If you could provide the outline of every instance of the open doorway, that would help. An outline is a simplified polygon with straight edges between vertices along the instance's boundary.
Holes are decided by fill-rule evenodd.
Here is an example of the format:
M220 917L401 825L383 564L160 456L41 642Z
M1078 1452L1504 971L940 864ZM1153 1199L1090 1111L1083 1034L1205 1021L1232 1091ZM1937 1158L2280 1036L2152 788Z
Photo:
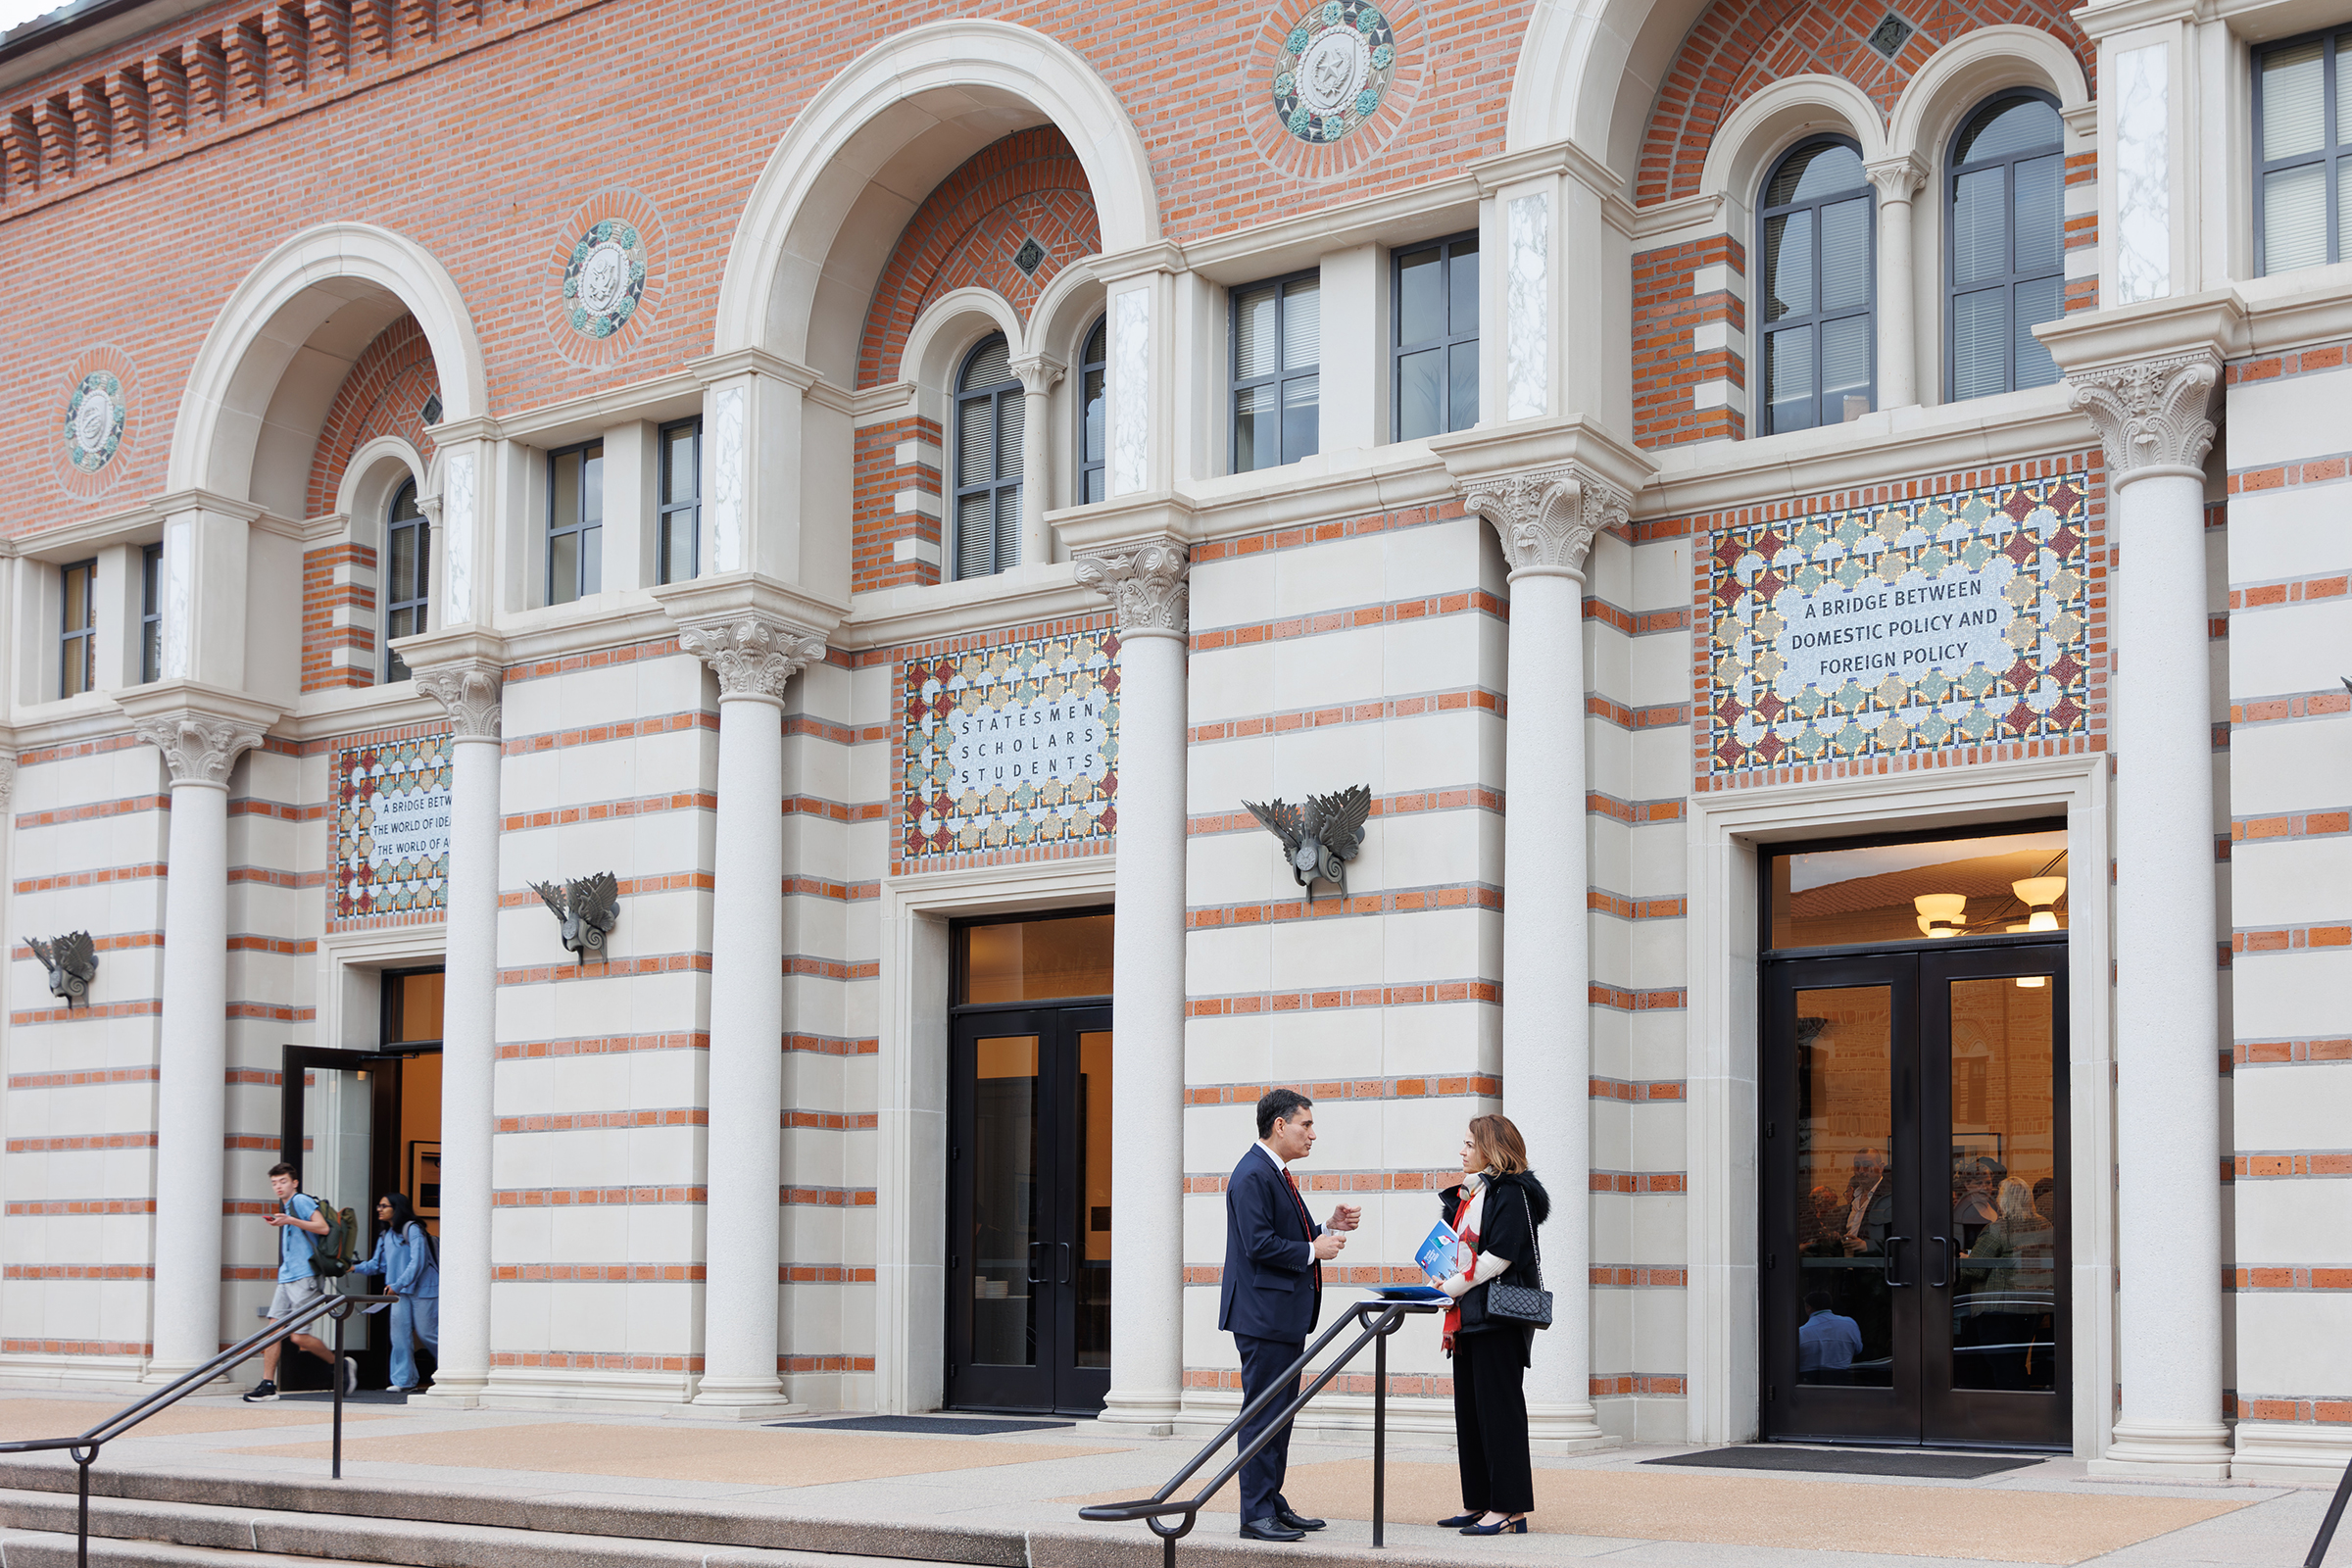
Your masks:
M304 1192L322 1202L350 1210L356 1222L355 1250L363 1258L373 1252L378 1233L374 1201L386 1193L405 1192L429 1234L439 1235L443 969L439 966L383 972L378 1049L371 1052L290 1046L285 1048L280 1156L299 1168ZM345 1326L345 1349L359 1362L362 1388L387 1388L389 1368L386 1316L379 1313L357 1316ZM309 1357L287 1356L281 1362L281 1385L289 1391L327 1387L325 1367ZM419 1347L418 1365L429 1381L433 1358Z

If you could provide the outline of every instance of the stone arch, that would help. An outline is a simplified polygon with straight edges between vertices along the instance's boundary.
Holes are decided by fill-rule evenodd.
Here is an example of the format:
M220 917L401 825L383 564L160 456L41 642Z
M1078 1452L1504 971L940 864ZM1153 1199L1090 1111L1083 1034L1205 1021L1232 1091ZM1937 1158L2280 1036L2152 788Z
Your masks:
M1889 118L1887 140L1890 152L1911 154L1929 169L1939 169L1963 117L1997 91L2018 86L2039 87L2054 95L2063 113L2082 109L2090 103L2089 79L2082 60L2063 42L2042 28L2005 24L1969 33L1938 50L1907 83Z
M1058 128L1048 124L1013 133L982 149L933 189L901 232L869 305L858 356L858 384L867 386L902 378L901 353L911 327L932 302L961 288L985 288L1002 297L1023 322L1055 278L1077 261L1101 251L1101 229L1083 166ZM1028 237L1038 240L1045 257L1031 273L1016 265L1018 250ZM1017 329L1007 335L1017 352L1023 336Z
M444 423L470 420L487 413L486 368L474 325L452 277L421 246L385 228L362 223L330 223L298 233L265 257L229 296L195 358L174 423L166 489L209 491L293 517L306 510L316 448L332 396L368 345L403 315L413 316L431 354L444 403Z
M2023 19L2074 55L2085 79L2092 74L2092 46L2066 11L2052 0L1963 0L1931 13L1935 24L1913 34L1890 60L1868 41L1886 8L1876 0L1842 0L1828 6L1805 0L1717 0L1692 26L1665 74L1642 135L1634 199L1642 206L1698 194L1718 131L1747 99L1773 83L1791 76L1815 74L1844 78L1868 98L1884 127L1912 81L1943 47L1974 32Z
M718 354L757 347L806 365L848 388L857 380L858 356L873 284L920 200L976 151L1014 132L1051 122L1067 138L1096 204L1102 248L1112 253L1149 246L1161 236L1156 192L1141 138L1106 83L1077 54L1036 30L1000 21L957 20L914 27L871 49L820 90L793 123L758 179L737 229L719 291L712 345Z

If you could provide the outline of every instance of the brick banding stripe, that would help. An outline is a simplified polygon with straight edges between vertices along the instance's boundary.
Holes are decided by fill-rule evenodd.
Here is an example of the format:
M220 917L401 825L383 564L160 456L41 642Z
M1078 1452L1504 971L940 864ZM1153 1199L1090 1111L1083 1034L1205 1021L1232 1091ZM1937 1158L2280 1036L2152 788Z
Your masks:
M716 800L714 792L679 792L629 799L589 803L503 816L502 831L511 833L533 829L622 819L680 810L715 811ZM509 896L501 893L502 906Z
M650 1206L679 1204L701 1204L707 1202L707 1188L701 1185L650 1186L624 1187L507 1189L494 1192L494 1207Z
M2324 1039L2284 1039L2241 1040L2233 1043L2232 1063L2236 1069L2309 1062L2352 1061L2352 1037Z
M1627 1195L1682 1193L1687 1191L1687 1174L1683 1172L1639 1172L1594 1170L1590 1173L1590 1192Z
M0 1339L0 1353L91 1356L152 1356L152 1342L126 1342L87 1340L42 1339Z
M1188 998L1185 1009L1189 1018L1293 1011L1459 1004L1500 1004L1500 982L1482 979L1460 979L1419 984L1322 989L1297 992L1274 992Z
M2227 1289L2243 1293L2336 1291L2352 1291L2352 1266L2238 1264L2230 1270L2226 1285Z
M154 1199L52 1199L9 1200L4 1207L8 1217L74 1217L151 1215L157 1210ZM223 1213L227 1213L228 1205L223 1203Z
M683 953L627 958L611 958L576 964L568 963L500 970L497 983L502 987L687 972L709 973L711 956L707 953Z
M1500 1077L1494 1075L1440 1077L1424 1075L1330 1081L1289 1086L1316 1101L1422 1099L1472 1096L1497 1098L1502 1094ZM1253 1104L1275 1086L1266 1083L1188 1086L1184 1100L1187 1107L1228 1104Z
M1687 900L1679 897L1669 898L1639 899L1597 888L1588 887L1588 911L1637 921L1687 918Z
M878 1128L878 1112L830 1111L790 1108L780 1111L780 1128L843 1131L874 1130Z
M2240 361L2228 365L2225 369L2225 385L2234 386L2244 382L2262 381L2341 370L2345 366L2352 343L2338 341L2279 355Z
M877 1190L872 1188L813 1187L788 1187L780 1189L779 1202L788 1206L832 1207L872 1207L877 1201Z
M1193 548L1190 558L1196 570L1206 564L1263 554L1287 552L1348 539L1460 520L1468 515L1457 499L1430 507L1408 508L1204 542Z
M15 826L20 830L36 829L171 809L171 797L167 794L130 797L36 811L22 812L15 816Z
M779 1283L807 1284L811 1283L874 1283L878 1277L875 1267L827 1264L783 1263L778 1268Z
M1303 899L1258 904L1199 906L1187 910L1186 923L1189 930L1216 929L1230 926L1277 924L1373 914L1394 914L1477 909L1494 912L1502 908L1502 890L1497 886L1476 883L1460 883L1350 896L1344 900L1334 896L1319 897L1310 907Z
M1618 987L1596 982L1589 982L1589 1004L1618 1011L1637 1012L1683 1009L1687 1007L1689 994L1682 988L1640 990Z
M1507 602L1481 587L1438 595L1346 607L1299 616L1193 631L1190 652L1199 654L1469 613L1507 619Z
M2352 1396L2239 1395L2234 1395L2233 1412L2239 1419L2283 1422L2328 1424L2352 1423Z
M162 879L169 869L163 861L137 862L47 876L19 879L13 885L17 894L30 894L110 885L123 882Z
M2293 463L2231 470L2226 478L2226 493L2232 497L2257 495L2280 489L2330 485L2343 483L2352 465L2352 454L2339 452L2301 460ZM2339 596L2344 590L2339 586L2333 592Z
M1682 1080L1625 1080L1601 1077L1590 1078L1589 1099L1630 1102L1680 1102L1687 1099L1687 1082Z
M2328 1178L2352 1176L2352 1151L2295 1151L2291 1152L2240 1152L2230 1157L2225 1180L2251 1181L2318 1177Z
M1388 1380L1388 1394L1393 1397L1450 1398L1454 1388L1451 1377L1391 1373ZM1239 1370L1200 1367L1185 1369L1183 1386L1188 1390L1239 1393L1243 1387ZM1342 1373L1327 1386L1331 1392L1369 1396L1375 1392L1375 1374Z
M1433 811L1473 809L1499 812L1503 809L1503 792L1486 786L1468 785L1374 797L1370 813L1374 819ZM1204 836L1225 833L1261 833L1266 830L1246 810L1207 813L1188 818L1188 835Z
M708 1126L708 1108L696 1107L646 1108L615 1111L549 1113L498 1117L495 1130L501 1134L515 1134L689 1126Z
M1594 1375L1590 1378L1591 1397L1602 1397L1640 1396L1661 1396L1681 1397L1687 1394L1686 1379L1679 1375L1626 1373L1613 1375Z
M154 1065L126 1067L66 1070L38 1073L12 1074L6 1082L10 1091L159 1082L160 1068Z
M2231 613L2242 613L2317 602L2328 602L2343 598L2352 584L2352 574L2337 572L2269 582L2230 586L2228 608Z
M499 1283L700 1283L707 1280L707 1265L675 1263L580 1263L572 1264L494 1264L492 1280Z
M602 724L507 737L502 742L502 756L509 758L532 755L546 751L649 738L700 729L717 733L716 713L693 710Z
M1362 1193L1404 1192L1437 1194L1459 1181L1459 1170L1443 1173L1420 1171L1332 1171L1310 1172L1298 1178L1301 1191L1338 1196ZM1230 1177L1221 1173L1193 1173L1184 1177L1184 1192L1189 1196L1222 1196Z
M1202 744L1368 723L1382 723L1458 711L1483 711L1501 718L1507 711L1506 695L1487 688L1470 686L1359 703L1263 712L1191 725L1186 733L1190 744Z
M2231 845L2345 836L2352 833L2352 808L2337 808L2304 812L2233 817L2229 841Z
M2230 947L2233 955L2250 956L2278 954L2310 949L2338 949L2352 946L2352 922L2257 928L2238 928L2231 933Z
M2352 712L2352 696L2339 687L2332 689L2286 693L2243 699L2231 702L2229 721L2231 728L2330 717Z
M557 1040L502 1043L497 1048L496 1059L503 1061L582 1055L614 1054L648 1051L708 1050L710 1038L705 1031L597 1037L576 1037Z
M1589 1269L1589 1284L1593 1288L1632 1289L1686 1289L1688 1285L1687 1269L1677 1267L1659 1267L1621 1265L1594 1265Z
M0 1277L13 1281L150 1281L155 1277L152 1265L119 1264L8 1264L0 1273Z

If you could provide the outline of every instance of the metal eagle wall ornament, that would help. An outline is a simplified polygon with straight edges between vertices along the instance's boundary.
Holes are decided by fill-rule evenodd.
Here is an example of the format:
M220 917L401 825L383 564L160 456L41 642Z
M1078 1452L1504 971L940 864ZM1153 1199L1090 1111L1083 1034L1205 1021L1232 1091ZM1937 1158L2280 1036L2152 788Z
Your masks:
M612 872L602 872L562 883L534 882L529 884L562 923L561 940L564 947L575 954L575 962L584 963L592 949L601 956L606 938L617 919L617 880Z
M33 954L47 968L49 988L53 996L65 999L69 1007L85 1001L98 964L92 938L87 931L75 931L44 943L37 939L25 939Z
M1278 798L1267 804L1242 803L1262 825L1283 841L1286 859L1296 882L1305 890L1309 906L1314 902L1313 883L1317 879L1337 885L1343 900L1347 897L1346 865L1355 858L1363 842L1372 796L1367 786L1355 786L1334 794L1308 797L1303 805L1293 806Z

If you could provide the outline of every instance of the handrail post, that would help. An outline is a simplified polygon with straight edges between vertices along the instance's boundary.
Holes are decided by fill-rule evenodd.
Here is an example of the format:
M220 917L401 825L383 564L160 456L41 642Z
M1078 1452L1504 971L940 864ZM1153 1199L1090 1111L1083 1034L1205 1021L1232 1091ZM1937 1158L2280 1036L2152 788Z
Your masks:
M328 1308L328 1314L333 1320L333 1357L330 1373L333 1395L331 1479L341 1480L344 1397L344 1334L346 1314L341 1305Z
M77 1568L87 1568L88 1561L90 1466L98 1455L98 1446L92 1446L85 1459L78 1450L70 1450L77 1465L78 1487Z
M1375 1549L1384 1547L1385 1500L1385 1430L1388 1375L1387 1366L1388 1334L1386 1322L1376 1341L1373 1504L1371 1544Z
M2348 1465L2334 1492L2319 1531L2305 1560L2306 1568L2320 1568L2346 1508L2348 1498L2352 1498L2352 1465Z

